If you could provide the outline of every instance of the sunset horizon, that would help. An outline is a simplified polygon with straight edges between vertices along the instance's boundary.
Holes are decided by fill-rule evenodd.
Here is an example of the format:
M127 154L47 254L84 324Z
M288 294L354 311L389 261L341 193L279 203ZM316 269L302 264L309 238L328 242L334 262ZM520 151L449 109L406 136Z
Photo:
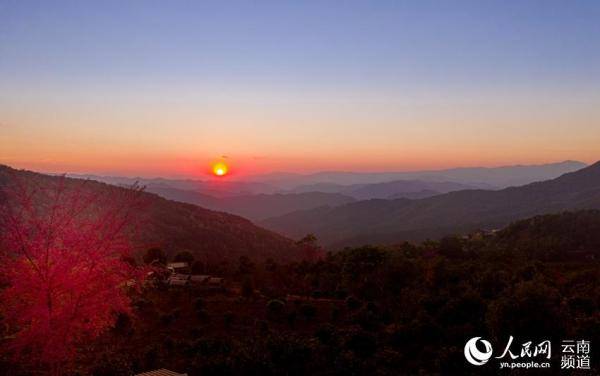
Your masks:
M600 142L600 55L598 48L597 8L583 2L562 13L557 3L539 7L526 3L506 7L492 3L473 6L420 4L370 6L356 3L344 9L327 6L283 4L275 7L245 4L180 4L166 10L157 5L109 3L93 8L8 3L0 7L1 34L0 65L0 163L47 172L98 173L168 176L203 176L214 159L228 156L234 177L279 171L310 172L327 170L376 171L440 169L453 167L537 164L576 159L590 164L600 158L597 147ZM27 26L18 23L26 17Z
M389 169L375 168L359 168L351 169L342 167L338 168L290 169L257 170L250 173L244 173L243 167L238 171L239 165L234 162L227 163L229 170L224 178L228 180L242 180L272 175L284 175L288 174L305 176L323 173L346 173L369 174L426 172L433 172L457 169L490 169L514 167L528 167L552 165L557 165L567 163L581 163L590 165L600 161L593 159L587 160L565 159L563 160L535 160L529 163L516 162L512 163L480 164L451 164L427 165L413 167L399 168L390 167ZM93 175L111 177L120 177L154 179L164 178L171 179L186 179L199 180L220 179L220 176L215 176L214 168L215 164L211 159L204 162L191 163L189 168L184 169L170 168L163 170L149 171L141 169L123 170L98 169L82 167L75 167L67 165L63 168L47 167L43 164L31 163L12 163L0 161L0 163L14 168L57 175Z

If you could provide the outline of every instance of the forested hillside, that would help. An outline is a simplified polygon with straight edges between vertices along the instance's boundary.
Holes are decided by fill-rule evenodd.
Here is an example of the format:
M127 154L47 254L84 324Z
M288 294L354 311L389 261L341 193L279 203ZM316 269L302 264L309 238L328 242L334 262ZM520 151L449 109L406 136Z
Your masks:
M471 337L482 337L503 347L512 334L517 342L552 340L552 370L560 368L559 342L565 338L589 341L593 344L600 342L599 289L597 282L600 278L598 233L582 238L582 232L594 230L600 226L600 211L587 211L533 218L515 223L495 234L474 233L467 237L446 237L440 241L384 247L349 248L316 261L280 263L271 260L255 263L243 258L218 271L230 282L226 290L214 291L192 286L147 288L135 301L135 311L130 315L121 315L114 329L81 349L77 362L79 374L108 375L127 375L163 367L193 375L367 375L376 370L379 375L413 374L492 375L498 372L498 363L475 367L465 361L462 348ZM26 364L12 365L9 360L0 358L0 371L9 369L17 376L28 374ZM598 358L593 351L589 370L597 370Z
M198 259L205 261L237 260L242 255L258 260L269 258L280 260L293 260L301 256L293 241L254 225L248 220L238 216L209 210L193 205L171 201L150 193L142 193L142 198L145 202L136 219L139 226L134 242L140 253L151 247L163 248L169 255L185 250L190 251ZM6 166L0 166L0 185L7 186L19 181L27 185L50 189L58 183L62 177L45 175L26 171L12 169ZM100 192L117 191L127 189L93 181L68 178L64 178L70 189L83 189Z

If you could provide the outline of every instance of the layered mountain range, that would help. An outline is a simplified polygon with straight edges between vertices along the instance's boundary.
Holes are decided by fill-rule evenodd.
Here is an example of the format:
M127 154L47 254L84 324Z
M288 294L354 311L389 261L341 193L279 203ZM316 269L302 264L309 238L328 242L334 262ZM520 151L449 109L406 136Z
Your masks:
M307 233L314 233L324 244L334 248L343 246L370 243L388 243L403 240L422 240L426 238L434 238L453 233L467 232L479 229L492 229L504 226L515 220L541 214L581 209L600 209L600 162L599 162L575 172L565 174L555 179L499 190L462 190L415 200L406 199L384 200L379 199L365 200L334 207L324 207L292 213L260 222L265 227L292 237Z
M74 177L95 180L116 185L129 186L136 182L146 187L146 191L155 193L168 199L198 205L208 209L240 215L254 221L260 221L273 217L281 216L295 211L313 209L325 206L333 207L362 200L377 199L422 199L450 192L471 189L499 189L518 183L523 184L550 179L586 166L582 162L567 161L545 165L513 166L490 168L461 168L432 171L371 173L345 172L325 172L303 175L299 174L277 173L260 176L251 176L243 180L216 179L204 180L152 178L138 178L86 175L70 175Z
M266 181L209 181L127 178L87 176L86 188L100 191L130 185L137 180L147 188L145 194L150 204L146 212L146 227L139 241L140 247L159 246L171 254L188 249L202 259L234 259L243 255L258 259L272 258L282 260L299 259L299 249L293 241L311 233L316 235L321 244L333 249L351 245L395 243L406 240L421 240L456 233L465 233L480 229L492 229L504 226L512 221L537 215L568 210L600 208L600 163L576 170L583 165L575 161L550 165L505 167L496 169L456 169L438 173L440 179L410 180L377 181L385 177L371 176L377 183L356 183L356 175L362 179L369 174L342 174L343 179L298 185L289 188ZM0 184L10 184L14 178L45 184L56 182L60 177L18 170L3 165L0 169ZM499 189L489 183L534 179L540 176L552 176L543 181ZM486 175L482 182L445 180L461 176L480 179ZM82 183L82 179L66 178L72 184ZM385 178L395 178L398 174L390 173ZM522 174L529 172L533 176L528 178ZM288 180L298 176L287 176ZM255 224L240 216L253 220Z

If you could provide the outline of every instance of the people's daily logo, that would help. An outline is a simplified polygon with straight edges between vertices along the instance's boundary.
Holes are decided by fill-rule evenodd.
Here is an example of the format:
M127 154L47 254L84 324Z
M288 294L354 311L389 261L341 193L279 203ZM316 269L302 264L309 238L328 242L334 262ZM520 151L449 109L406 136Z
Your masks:
M500 369L531 368L542 369L547 368L551 368L552 350L552 344L550 340L543 340L538 342L530 341L519 342L511 335L504 346L497 348L502 350L497 352L495 357L494 349L491 343L481 337L474 337L468 340L464 347L464 355L467 362L474 366L483 366L492 359L498 359L498 365ZM562 351L560 361L560 369L581 369L590 370L591 358L591 346L590 341L584 340L563 340L561 345Z
M472 364L478 366L485 364L492 356L493 351L490 342L485 340L481 340L480 341L481 337L474 337L467 342L464 348L464 354L467 361ZM477 346L477 342L481 342L485 350L484 351L480 351Z

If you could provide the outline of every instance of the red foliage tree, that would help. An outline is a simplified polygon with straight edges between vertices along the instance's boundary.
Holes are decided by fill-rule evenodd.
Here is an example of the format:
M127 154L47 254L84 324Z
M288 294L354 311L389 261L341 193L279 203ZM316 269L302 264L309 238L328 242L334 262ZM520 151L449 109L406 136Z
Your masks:
M133 215L142 205L138 188L126 189L107 187L100 190L89 189L84 182L63 178L55 178L33 183L15 178L4 189L5 199L0 211L0 287L0 309L9 333L7 346L1 346L19 360L56 367L74 358L78 346L112 326L118 312L130 312L129 288L144 274L127 260L131 250L129 239L132 231Z

